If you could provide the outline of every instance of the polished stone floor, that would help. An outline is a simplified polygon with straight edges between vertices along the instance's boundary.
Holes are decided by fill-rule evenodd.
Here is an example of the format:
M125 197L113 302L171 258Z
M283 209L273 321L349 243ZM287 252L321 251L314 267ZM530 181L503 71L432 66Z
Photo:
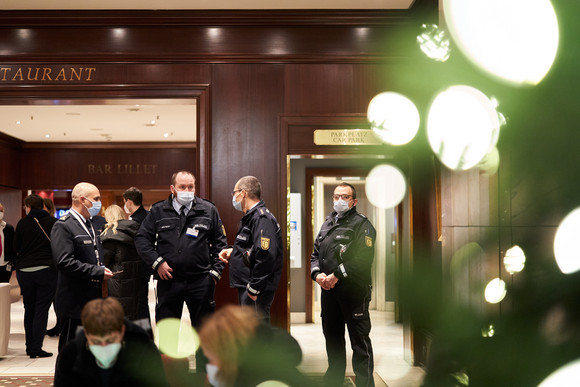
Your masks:
M420 386L423 376L423 370L417 367L412 367L403 359L403 330L401 325L394 323L392 313L372 311L371 316L373 325L371 335L375 358L375 381L377 386L402 387L413 387ZM6 356L0 357L0 377L14 375L49 376L53 375L57 351L58 338L45 337L44 350L55 353L54 357L38 359L30 359L25 353L23 319L23 305L21 300L11 304L11 331L8 352ZM301 371L308 374L322 374L327 367L324 340L320 324L306 324L293 322L291 328L291 332L301 345L303 352L303 360L300 366ZM49 320L49 327L53 326L56 318L51 308ZM352 352L347 347L348 364ZM347 374L353 375L350 364L347 369ZM299 320L301 316L293 316L292 320ZM152 291L150 300L154 300Z

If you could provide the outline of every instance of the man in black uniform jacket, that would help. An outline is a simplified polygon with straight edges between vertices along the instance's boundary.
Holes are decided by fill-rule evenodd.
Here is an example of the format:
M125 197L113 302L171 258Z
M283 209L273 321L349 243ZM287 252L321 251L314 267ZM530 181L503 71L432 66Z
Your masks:
M97 215L101 210L100 193L97 187L89 183L79 183L72 189L72 206L68 215L62 217L54 224L51 234L51 241L52 253L58 272L57 289L55 299L56 312L61 321L60 328L59 352L68 341L74 338L77 327L81 325L80 316L82 309L87 302L96 298L102 297L102 282L112 278L114 273L103 265L103 250L99 234L95 230L90 218Z
M373 375L374 363L371 342L369 336L371 325L368 308L371 294L371 268L374 257L374 245L376 231L367 218L356 210L356 189L348 183L341 183L335 188L333 197L334 211L327 217L314 243L314 248L311 258L311 277L322 287L321 304L322 327L326 342L326 348L329 365L325 375L325 386L339 386L343 384L346 367L345 332L345 322L348 328L353 354L352 362L357 386L374 386Z
M215 308L214 297L215 285L220 278L224 265L218 258L218 254L227 244L221 220L216 207L210 202L195 196L195 179L192 173L187 171L179 171L172 176L170 189L171 193L168 199L154 204L135 238L135 244L138 252L147 265L156 271L158 298L155 317L157 322L166 318L181 318L183 303L187 304L193 326L198 327L203 317Z
M281 231L279 224L273 214L266 208L265 203L261 199L261 185L257 178L249 175L240 179L236 184L232 193L232 203L234 208L245 213L241 220L238 232L233 248L224 249L220 254L221 261L228 262L231 257L230 270L230 287L237 288L240 305L258 307L264 318L269 322L270 318L270 310L281 275L283 261Z

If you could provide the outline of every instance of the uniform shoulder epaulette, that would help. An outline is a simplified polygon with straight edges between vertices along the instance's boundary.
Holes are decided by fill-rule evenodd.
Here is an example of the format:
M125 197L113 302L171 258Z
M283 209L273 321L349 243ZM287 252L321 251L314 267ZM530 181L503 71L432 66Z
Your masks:
M207 202L214 206L216 205L211 201L207 199L203 198L198 198L201 199L203 201Z
M69 214L66 214L62 216L57 220L61 221L65 221L69 216Z
M356 214L364 219L368 219L367 218L364 214L357 212L356 213Z

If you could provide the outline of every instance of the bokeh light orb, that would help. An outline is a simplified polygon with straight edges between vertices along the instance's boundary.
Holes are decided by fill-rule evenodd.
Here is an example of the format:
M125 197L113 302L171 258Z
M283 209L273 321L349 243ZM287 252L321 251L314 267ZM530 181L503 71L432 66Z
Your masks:
M559 39L558 23L555 11L550 0L443 0L443 7L446 24L454 41L462 52L475 64L486 72L512 84L527 84L536 85L543 79L553 64L557 52Z
M580 206L568 214L559 225L554 238L554 253L556 261L561 272L565 274L569 274L577 272L580 268L580 238L578 237L580 228Z
M524 269L525 265L526 257L524 252L517 244L506 251L503 261L505 267L507 271L511 274L519 273Z
M428 57L436 61L443 62L450 58L450 41L446 31L434 24L423 24L421 27L421 32L417 37L417 41L422 52Z
M402 145L408 143L414 138L418 131L420 122L420 118L418 110L412 101L406 97L396 92L384 92L375 96L369 103L367 114L367 118L375 134L384 142L393 145Z
M406 181L402 172L397 168L391 165L382 164L377 166L372 169L366 179L365 185L365 189L368 200L375 206L382 209L386 209L393 208L399 204L404 198L406 191Z
M175 318L167 318L157 322L157 329L159 341L159 349L165 354L174 358L184 358L194 354L199 347L200 341L196 331L191 326L189 323L183 322L179 319Z
M427 133L429 144L434 152L444 165L453 170L467 170L477 165L495 145L500 124L496 109L496 104L480 91L470 86L457 85L452 86L438 94L431 105L428 116Z
M485 300L489 303L495 304L501 302L505 297L507 293L506 286L505 282L499 278L496 278L491 281L487 285L484 292Z
M551 374L538 385L538 387L567 387L578 386L578 382L580 379L580 358L567 364L561 367L555 371Z

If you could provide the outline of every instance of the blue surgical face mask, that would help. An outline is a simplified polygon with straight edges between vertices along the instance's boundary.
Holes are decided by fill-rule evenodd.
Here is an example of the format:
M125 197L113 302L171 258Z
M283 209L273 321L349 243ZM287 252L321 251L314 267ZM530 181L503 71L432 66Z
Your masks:
M334 201L333 209L336 211L338 215L342 215L348 211L349 209L348 202L342 199L338 199L340 200Z
M103 369L108 369L112 367L115 363L122 346L121 347L121 343L114 343L103 346L99 345L89 345L89 350L94 356L96 360L99 367Z
M177 200L180 204L185 206L187 207L191 204L194 199L195 195L195 193L190 191L176 191L177 195Z
M208 381L212 386L217 387L221 387L226 385L217 379L217 374L219 370L219 368L215 365L209 363L207 364L206 365L206 370L208 378Z
M94 202L87 198L87 200L91 201L92 205L92 207L90 208L86 207L89 213L90 217L92 217L97 215L100 213L102 204L101 203L100 201L96 201Z
M234 208L238 211L243 212L242 205L241 201L239 202L236 201L236 196L233 196L232 199L232 204Z

